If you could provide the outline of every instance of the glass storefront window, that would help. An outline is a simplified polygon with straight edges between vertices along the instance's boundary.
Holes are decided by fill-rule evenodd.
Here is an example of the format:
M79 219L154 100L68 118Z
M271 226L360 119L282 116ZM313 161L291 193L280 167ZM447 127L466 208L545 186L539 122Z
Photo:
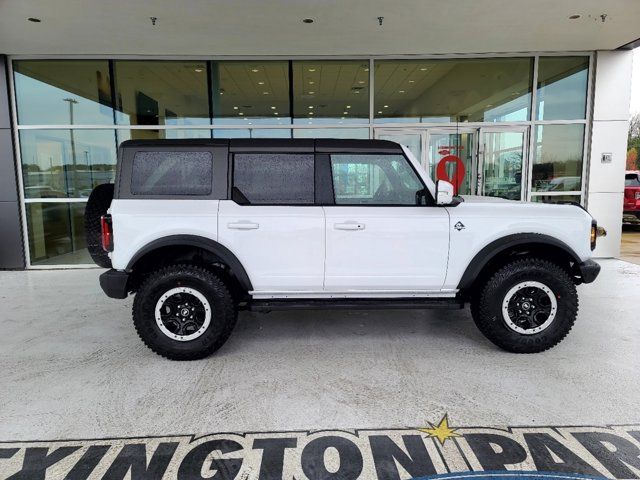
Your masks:
M537 89L537 120L569 120L586 118L586 106L589 57L543 57L539 58Z
M119 146L123 141L130 140L140 140L175 139L202 138L211 138L211 130L207 129L130 129L117 129L117 142Z
M190 125L209 124L209 98L207 82L207 68L205 61L124 61L114 61L115 84L117 103L116 119L118 124L127 125Z
M109 69L109 62L105 60L78 61L74 60L18 60L13 62L18 122L23 125L67 125L76 124L105 125L114 124Z
M213 61L211 65L211 81L213 112L213 122L217 124L235 125L246 124L250 121L254 124L291 124L289 94L289 61Z
M304 129L297 129L293 130L293 138L322 138L345 139L369 139L369 128L306 128Z
M37 202L26 204L26 218L28 230L30 259L33 265L87 264L93 263L87 251L84 230L84 209L86 204L82 202L76 203L46 203Z
M374 114L376 123L409 122L492 122L525 121L530 119L531 90L533 63L532 58L483 58L479 59L413 60L384 60L375 62L375 75Z
M535 195L531 197L531 202L546 203L563 203L570 202L574 203L581 204L581 195Z
M536 192L565 191L581 191L582 167L585 125L581 124L568 124L566 125L537 125L535 133L536 142L535 155L532 172L532 189Z
M348 60L332 60L328 61L306 60L292 62L293 82L293 101L294 123L317 124L368 123L369 115L369 62L361 60L356 61Z
M112 182L115 175L116 153L116 139L114 130L75 129L71 130L20 130L21 156L25 198L87 198L94 187L103 183Z

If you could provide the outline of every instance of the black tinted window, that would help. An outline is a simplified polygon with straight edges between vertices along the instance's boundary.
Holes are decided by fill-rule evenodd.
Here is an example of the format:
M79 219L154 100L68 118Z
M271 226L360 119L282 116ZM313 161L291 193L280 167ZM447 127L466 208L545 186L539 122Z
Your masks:
M625 179L625 186L630 187L639 187L640 185L640 175L636 174L626 174Z
M134 195L207 195L211 193L212 187L213 164L211 152L167 152L137 152L133 160L132 171L131 190Z
M314 204L314 159L313 154L260 154L235 154L234 159L233 186L233 199L239 203L258 204Z

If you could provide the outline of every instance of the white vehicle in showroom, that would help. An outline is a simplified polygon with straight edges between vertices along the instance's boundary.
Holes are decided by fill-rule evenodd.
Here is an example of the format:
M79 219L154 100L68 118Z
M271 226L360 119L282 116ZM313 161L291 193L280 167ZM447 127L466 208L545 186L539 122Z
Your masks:
M106 295L121 299L134 292L133 321L139 336L153 351L168 358L183 360L203 358L220 348L232 332L239 310L393 308L462 308L468 302L476 325L491 342L508 351L522 353L542 352L564 339L574 323L578 310L577 284L593 282L601 267L590 258L600 231L591 216L581 206L525 203L494 198L453 196L453 185L440 180L436 185L408 150L393 142L376 140L195 140L126 141L120 146L115 183L97 186L89 198L85 218L89 250L97 264L110 269L99 277Z

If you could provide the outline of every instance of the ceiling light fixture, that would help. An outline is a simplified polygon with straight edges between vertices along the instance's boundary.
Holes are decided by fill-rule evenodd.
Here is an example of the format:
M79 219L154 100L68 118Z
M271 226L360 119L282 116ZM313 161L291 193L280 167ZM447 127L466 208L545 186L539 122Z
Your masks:
M309 109L313 109L314 107L315 106L312 105L308 106Z
M348 111L344 111L343 114L343 115L347 115L348 113Z
M239 112L238 114L239 116L243 116L245 114L243 112Z
M195 68L194 71L198 73L199 73L203 72L203 68Z
M317 70L314 68L309 68L308 71L310 72L314 72Z
M273 110L277 109L276 108L276 106L271 106L270 108Z
M301 21L304 23L309 24L314 23L314 20L311 18L305 18Z
M349 109L351 108L351 105L346 105L346 108Z
M309 91L309 93L308 91L309 95L313 95L316 93L313 91Z
M428 69L426 67L422 67L421 66L420 71L425 71Z
M382 106L385 108L386 108L390 107L387 105Z
M416 82L414 81L416 80L409 80L409 84L410 82L411 84Z
M266 83L264 81L260 81L259 80L258 85L263 85Z
M404 94L405 92L405 90L400 90L398 91L400 94Z
M251 71L254 73L260 72L259 71L259 69L255 68L254 67Z
M264 94L262 95L269 95L270 92L266 91L262 93Z
M239 107L237 106L233 106L234 111L235 110L238 110Z
M312 81L307 82L311 85L312 85L316 82Z

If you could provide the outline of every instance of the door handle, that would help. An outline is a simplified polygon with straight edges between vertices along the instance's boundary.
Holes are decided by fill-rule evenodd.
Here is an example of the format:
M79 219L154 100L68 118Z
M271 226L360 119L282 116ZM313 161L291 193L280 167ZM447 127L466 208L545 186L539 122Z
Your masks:
M227 226L229 229L246 230L250 230L257 229L259 228L259 224L248 221L240 221L236 222L228 223Z
M334 229L339 230L364 230L365 228L365 224L356 222L346 222L344 223L335 223L334 225Z

